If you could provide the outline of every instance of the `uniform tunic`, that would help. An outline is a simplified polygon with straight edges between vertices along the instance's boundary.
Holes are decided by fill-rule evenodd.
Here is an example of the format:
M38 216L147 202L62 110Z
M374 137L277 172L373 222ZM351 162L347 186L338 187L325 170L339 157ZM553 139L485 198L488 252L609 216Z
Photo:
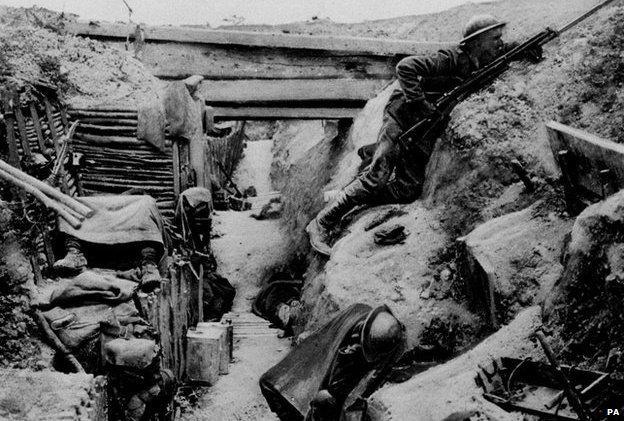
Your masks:
M424 99L433 103L443 94L454 88L479 67L461 48L440 51L428 56L409 56L400 61L396 67L396 71L400 87L393 92L385 108L382 127L379 134L375 151L371 162L354 182L345 188L345 193L360 204L378 205L389 203L407 203L416 199L421 193L424 171L430 156L409 157L409 161L400 153L398 139L401 134L423 118L416 105Z

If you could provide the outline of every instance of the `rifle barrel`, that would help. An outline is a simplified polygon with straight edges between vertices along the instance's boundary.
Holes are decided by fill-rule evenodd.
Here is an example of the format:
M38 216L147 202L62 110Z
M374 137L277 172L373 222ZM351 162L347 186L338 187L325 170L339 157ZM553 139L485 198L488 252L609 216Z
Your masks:
M556 33L560 34L566 31L588 17L597 11L615 0L605 0L580 16L574 19L559 29Z

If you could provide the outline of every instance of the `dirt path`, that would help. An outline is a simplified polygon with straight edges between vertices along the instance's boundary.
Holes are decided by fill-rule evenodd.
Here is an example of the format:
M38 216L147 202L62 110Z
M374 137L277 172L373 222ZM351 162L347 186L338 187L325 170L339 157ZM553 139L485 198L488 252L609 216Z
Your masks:
M203 397L196 411L186 416L185 419L222 421L233 420L277 420L269 409L258 388L258 378L269 368L280 360L289 351L289 339L278 339L279 330L269 328L269 323L251 313L251 304L256 295L263 280L274 267L283 264L285 234L277 220L258 221L250 217L253 210L244 212L215 212L215 232L221 236L212 241L213 251L217 260L219 273L228 278L237 291L231 315L234 326L234 363L230 365L230 373L220 377L219 381ZM248 142L244 157L234 178L242 189L253 183L260 196L271 190L269 172L271 161L271 141Z

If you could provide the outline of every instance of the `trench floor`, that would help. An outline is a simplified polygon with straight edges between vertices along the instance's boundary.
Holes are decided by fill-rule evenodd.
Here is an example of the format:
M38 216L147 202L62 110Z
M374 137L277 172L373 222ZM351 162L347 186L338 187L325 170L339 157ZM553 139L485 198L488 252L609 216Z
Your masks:
M271 273L272 269L284 263L286 235L278 220L259 221L249 216L258 210L257 208L246 212L226 211L215 213L213 232L218 236L212 240L213 251L217 260L219 273L227 278L238 291L230 314L234 327L234 362L230 365L228 374L220 376L218 382L203 395L195 411L185 415L183 419L225 421L277 420L276 416L270 411L259 389L258 382L261 375L285 356L290 347L290 340L277 337L282 331L268 327L269 323L251 313L251 305L260 288L262 281ZM251 185L255 185L259 196L270 192L271 186L269 175L272 156L272 141L253 141L246 144L245 155L234 178L241 189ZM258 204L269 201L259 199Z

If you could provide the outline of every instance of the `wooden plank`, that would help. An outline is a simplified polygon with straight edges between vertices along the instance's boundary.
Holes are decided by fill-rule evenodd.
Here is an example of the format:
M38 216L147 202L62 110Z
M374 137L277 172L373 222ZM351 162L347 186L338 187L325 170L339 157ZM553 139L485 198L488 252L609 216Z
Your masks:
M257 47L216 46L197 44L159 43L145 45L141 53L141 61L152 74L163 79L181 80L193 75L200 75L209 80L274 79L333 79L340 78L381 79L390 80L395 74L396 58L358 54L354 55L334 55L316 51L293 52L292 50L285 50ZM106 42L111 47L125 52L125 39L124 42Z
M80 122L80 131L82 132L98 134L124 135L134 137L136 137L137 133L137 127L122 126L104 125L99 125L84 123Z
M190 164L189 149L189 145L186 140L182 140L178 142L178 147L180 175L180 191L182 192L191 187L195 187L192 184L192 169Z
M172 166L173 172L174 200L177 202L180 192L180 170L179 149L178 142L174 142L173 147Z
M66 110L63 106L62 104L58 103L60 114L61 121L64 128L64 132L67 132L69 129L69 125L68 116Z
M85 168L85 172L128 176L137 179L145 178L148 179L166 179L171 181L172 172L164 168L160 169L158 167L148 166L148 165L139 167L133 165L126 168L106 166L88 166Z
M557 161L564 174L564 179L568 181L577 195L582 199L596 201L604 198L605 190L611 191L616 191L624 187L624 145L604 139L581 130L575 129L557 122L552 121L546 124L550 146ZM604 175L608 169L609 183L606 190ZM568 152L561 155L562 150Z
M48 157L50 156L47 152L47 147L45 146L43 133L41 127L39 118L37 110L34 102L31 102L29 106L32 122L36 135L37 139L37 143L40 149L41 153Z
M140 187L145 186L145 188L149 188L149 186L160 186L164 187L168 186L172 187L173 185L171 178L167 177L165 180L154 177L148 180L146 179L139 179L108 174L96 174L89 172L85 172L83 176L84 182L99 181L109 183L118 183L121 185L126 185L129 187Z
M58 155L60 151L60 146L58 140L58 133L52 113L53 112L52 107L48 99L44 96L43 100L44 102L46 118L47 118L48 127L52 136L56 155Z
M98 118L117 119L132 120L136 120L138 115L136 111L108 111L104 109L100 110L69 109L68 111L70 116L75 119L82 118Z
M46 224L42 224L41 229L42 241L43 241L46 258L49 268L52 267L56 260L51 241L50 236L50 232Z
M173 26L143 26L146 42L157 41L235 46L263 47L308 50L317 50L339 52L356 52L362 54L389 56L397 54L412 54L423 49L436 50L449 46L451 43L428 43L405 40L338 36L309 36L278 33L267 33L172 27ZM71 33L96 38L124 40L136 30L136 24L92 24L84 22L66 22L66 30Z
M81 123L98 125L103 126L115 126L132 127L136 129L138 124L137 120L127 119L98 118L94 117L80 117Z
M322 108L302 107L298 108L280 107L214 107L215 117L222 120L243 120L266 119L330 119L355 118L361 110L360 108Z
M129 146L150 145L142 140L139 140L134 137L112 136L97 135L84 133L76 131L74 138L81 141L87 142L94 145L106 145Z
M23 152L26 158L32 158L32 153L26 131L26 126L24 117L22 113L21 107L19 103L16 98L13 109L18 128L19 133Z
M14 118L9 101L9 99L5 97L3 101L3 107L5 122L6 134L8 149L8 162L13 166L17 168L21 168L20 163L20 158L18 152L17 145L15 140L14 125Z
M161 183L158 185L147 185L143 183L135 183L134 185L124 182L98 181L98 178L89 178L85 175L82 181L86 188L98 188L103 191L120 190L126 190L132 187L139 187L149 193L167 193L172 191L172 186L168 185L164 185Z
M332 79L322 80L314 79L292 80L258 79L260 80L242 80L236 81L224 80L218 81L206 80L201 82L198 91L200 96L206 98L206 104L220 103L244 104L248 102L265 102L263 103L290 101L366 101L373 97L387 85L390 81L375 79Z

